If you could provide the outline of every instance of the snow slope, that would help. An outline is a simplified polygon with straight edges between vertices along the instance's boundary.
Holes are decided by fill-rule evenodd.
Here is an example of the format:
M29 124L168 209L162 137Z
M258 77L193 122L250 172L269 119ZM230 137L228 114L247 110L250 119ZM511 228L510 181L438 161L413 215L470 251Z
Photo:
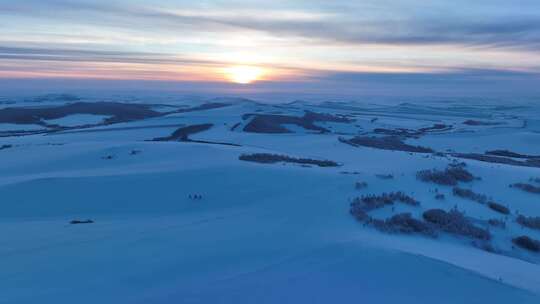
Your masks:
M12 148L0 150L0 232L0 261L1 303L254 303L395 303L538 303L540 299L540 259L537 254L511 248L510 238L523 232L540 240L540 232L518 226L510 215L506 229L492 229L493 243L501 252L491 253L471 246L469 240L446 235L433 239L415 235L385 234L357 222L349 213L349 200L355 196L402 190L422 201L419 208L397 205L395 212L410 211L417 217L425 209L458 207L479 220L502 217L484 206L452 196L450 187L423 183L415 179L416 170L445 167L449 161L444 157L348 146L338 141L339 134L313 134L296 129L290 134L247 133L230 127L242 120L242 115L261 109L269 112L271 106L242 102L225 108L179 114L148 120L68 132L2 138L1 144L12 144ZM523 214L540 216L540 196L508 188L509 184L540 175L539 168L509 166L467 160L468 169L483 179L464 186L492 196ZM455 132L428 135L410 141L442 149L448 146L466 149L468 141L487 133L490 139L476 141L480 148L504 148L531 153L539 151L537 141L513 141L495 141L496 132L512 132L494 126L468 133ZM261 164L238 161L241 153L267 152L334 160L343 165L336 168L304 167L292 164ZM390 123L407 128L416 128L418 112L428 112L429 119L456 123L454 110L436 110L397 109L393 106L375 109L380 114L406 116ZM234 143L242 146L232 146L187 142L154 142L145 140L170 135L180 125L214 123L210 130L193 135L191 139ZM374 129L367 119L360 126L319 123L360 133ZM290 115L299 115L303 108L324 110L316 105L295 105L295 109L279 108ZM515 129L516 133L538 139L540 135L526 129ZM435 188L446 194L447 200L441 203L433 198ZM72 219L93 219L95 224L69 225ZM367 181L368 189L355 190L354 182ZM382 209L373 216L384 217L393 214L390 209ZM394 174L394 180L380 180L375 174ZM341 109L324 107L326 113L346 113ZM202 200L189 199L192 194L202 194ZM490 111L482 109L483 116Z

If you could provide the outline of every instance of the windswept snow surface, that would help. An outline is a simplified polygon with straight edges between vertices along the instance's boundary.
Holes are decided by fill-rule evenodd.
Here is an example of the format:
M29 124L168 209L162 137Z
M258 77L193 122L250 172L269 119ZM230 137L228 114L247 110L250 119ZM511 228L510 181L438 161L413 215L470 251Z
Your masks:
M414 177L418 170L446 167L455 157L348 146L337 139L341 136L377 136L375 128L417 129L439 123L451 125L452 129L404 139L408 144L427 146L439 152L481 153L498 148L531 155L540 155L540 136L535 125L523 121L538 121L539 108L499 111L497 106L452 104L388 105L329 103L320 104L300 103L276 106L241 100L223 108L178 114L106 126L35 135L2 137L0 145L12 145L0 151L0 303L368 303L540 303L540 254L513 246L511 238L524 234L540 240L540 231L524 228L515 222L516 215L540 216L540 196L508 187L512 184L540 176L540 168L499 164L460 159L478 179L460 186L489 196L511 209L511 215L502 215L478 203L453 196L451 187L421 182ZM506 220L506 229L491 227L493 253L471 245L472 240L441 233L438 238L382 233L355 220L349 213L350 200L356 196L401 190L422 202L420 207L398 205L374 211L372 217L384 218L400 212L410 212L418 219L426 209L437 208L448 210L456 206L484 228L488 219ZM288 134L245 133L241 130L248 123L243 114L279 112L300 117L306 109L320 113L350 115L354 123L316 122L331 132L318 134L294 127ZM239 161L238 157L245 153L270 153L340 162L340 168L307 167L293 164L263 164ZM181 126L211 123L213 128L189 137L197 142L156 142L147 140L168 136ZM462 124L466 119L502 121L505 125L469 126ZM93 224L70 225L75 220L93 219ZM358 191L354 186L357 181L367 182L368 187ZM446 196L444 202L434 199L435 189ZM392 180L378 179L376 174L393 174ZM190 199L195 194L203 199Z

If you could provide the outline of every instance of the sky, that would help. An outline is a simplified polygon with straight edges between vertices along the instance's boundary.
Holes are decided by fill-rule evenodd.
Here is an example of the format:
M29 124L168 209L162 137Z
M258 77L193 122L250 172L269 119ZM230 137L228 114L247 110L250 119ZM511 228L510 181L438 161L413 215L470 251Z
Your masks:
M540 96L540 1L536 0L443 0L390 0L276 1L88 0L0 0L0 88L30 89L37 87L85 86L174 88L198 91L251 91L321 93L346 92L350 94L475 95L520 95Z

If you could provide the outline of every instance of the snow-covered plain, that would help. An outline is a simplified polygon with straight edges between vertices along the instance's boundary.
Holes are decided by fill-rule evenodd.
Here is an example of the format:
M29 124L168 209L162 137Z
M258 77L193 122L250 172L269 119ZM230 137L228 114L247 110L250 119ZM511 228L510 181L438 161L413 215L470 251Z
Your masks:
M0 303L428 303L540 303L540 255L512 245L511 239L522 234L540 240L540 231L519 226L515 215L540 216L540 195L508 187L540 175L540 168L489 163L463 159L469 171L481 179L460 186L488 196L510 208L511 215L502 215L478 203L453 196L451 187L421 182L415 178L417 170L443 168L454 160L453 156L402 152L350 146L338 140L361 134L373 136L377 129L417 129L441 123L453 128L404 140L409 144L429 147L439 152L481 153L497 149L532 155L540 155L539 108L529 105L501 109L500 105L455 103L383 105L355 103L331 103L313 104L304 102L276 105L262 104L245 100L220 99L230 106L76 130L0 138L0 145L11 145L0 151ZM359 222L348 213L353 197L400 190L422 202L419 207L399 205L374 211L371 215L381 219L399 212L410 212L418 219L426 209L437 208L448 210L456 206L484 228L488 219L506 220L506 228L489 227L495 252L488 252L472 245L470 239L442 233L436 239L417 235L383 233ZM325 134L284 123L291 133L277 134L243 132L250 119L243 114L276 114L302 117L306 111L344 115L355 120L347 123L318 121L315 125L329 129ZM307 167L289 163L263 164L240 161L239 156L245 153L270 153L337 161L340 167ZM213 123L212 128L189 137L202 142L149 141L154 138L170 136L180 126ZM467 119L498 124L466 125ZM93 219L93 224L69 224L74 220ZM367 189L355 190L355 182L367 182ZM436 189L447 197L442 201L434 199ZM379 179L376 174L393 174L394 179ZM194 194L203 195L201 200L189 199ZM207 143L230 143L238 146Z

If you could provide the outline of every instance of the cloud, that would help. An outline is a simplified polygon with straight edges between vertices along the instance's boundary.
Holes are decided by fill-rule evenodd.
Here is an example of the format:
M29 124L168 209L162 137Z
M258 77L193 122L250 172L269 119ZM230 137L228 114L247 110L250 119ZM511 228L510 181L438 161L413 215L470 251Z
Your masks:
M70 49L43 48L15 47L0 46L0 59L19 60L46 61L71 62L97 62L120 63L149 64L162 64L185 65L210 66L221 66L218 62L202 60L179 58L166 54L137 52L119 51L80 50Z
M480 22L459 20L455 22L448 20L441 21L426 19L411 20L355 21L336 22L331 20L309 21L285 21L261 20L255 19L228 20L228 19L213 20L214 22L246 29L261 31L277 36L288 35L316 40L350 44L414 45L443 45L447 44L490 48L505 47L519 48L529 50L540 50L540 18L525 20L493 20Z
M540 48L540 2L523 0L521 8L502 0L455 1L437 0L430 1L410 0L318 1L278 1L274 2L232 1L214 1L86 0L26 0L22 1L0 1L0 26L4 27L0 41L0 72L4 78L29 75L33 77L115 77L119 79L155 79L166 80L182 78L198 73L193 79L213 80L220 78L215 69L235 61L241 62L244 54L257 54L266 68L287 70L292 76L279 83L273 82L259 83L252 87L270 91L280 89L318 92L326 90L340 90L360 92L416 92L433 88L434 92L449 90L500 92L509 84L525 92L535 89L540 78L534 73L508 71L514 69L540 71L537 61ZM234 42L235 38L255 41L247 46ZM372 73L376 70L397 71L402 73ZM369 70L363 73L339 70ZM477 69L480 67L496 67L500 69Z
M313 8L308 3L304 3L293 9L286 6L279 6L258 8L251 5L244 9L242 1L226 5L208 5L207 7L184 3L176 6L150 6L149 2L139 1L130 4L123 1L72 1L62 0L44 1L28 0L0 4L0 11L29 15L64 18L74 22L88 23L151 32L189 31L226 33L235 30L259 31L272 36L282 37L303 38L322 43L408 45L460 45L472 47L499 48L516 48L534 51L540 50L540 5L533 2L526 2L531 7L528 13L509 8L506 13L490 13L487 8L495 6L480 2L476 4L458 0L454 7L470 8L467 14L461 13L447 4L443 6L426 7L420 2L410 0L408 10L393 4L375 5L376 2L368 1L363 6L347 6L346 1L335 1L333 10L322 6ZM447 13L430 13L434 8L447 9ZM497 5L504 8L509 6L497 1ZM412 13L415 6L419 12ZM140 24L136 29L132 26L136 24Z

